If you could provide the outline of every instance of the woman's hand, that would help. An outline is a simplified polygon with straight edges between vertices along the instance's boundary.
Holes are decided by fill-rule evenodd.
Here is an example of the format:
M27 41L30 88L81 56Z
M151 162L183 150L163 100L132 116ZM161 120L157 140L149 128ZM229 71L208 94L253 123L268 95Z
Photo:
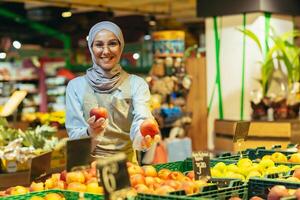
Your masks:
M161 140L161 136L158 134L156 135L152 138L150 135L146 135L146 136L142 138L141 143L141 148L144 150L146 150L150 148L155 142L159 142Z
M95 116L90 117L87 121L88 125L89 123L88 131L89 135L93 137L103 133L108 124L108 120L107 120L104 118L99 118L97 121Z

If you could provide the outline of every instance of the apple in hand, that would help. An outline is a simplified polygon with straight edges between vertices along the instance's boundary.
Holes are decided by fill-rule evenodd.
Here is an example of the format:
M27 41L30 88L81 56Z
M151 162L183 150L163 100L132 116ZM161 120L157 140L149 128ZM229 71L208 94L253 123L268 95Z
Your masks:
M90 111L90 117L95 116L95 120L97 120L101 118L105 118L104 119L108 118L108 112L106 108L102 107L94 107L96 108L92 108Z
M144 120L140 126L140 129L142 136L146 137L144 136L150 135L152 138L159 133L159 128L157 123L156 120L152 119L148 119Z

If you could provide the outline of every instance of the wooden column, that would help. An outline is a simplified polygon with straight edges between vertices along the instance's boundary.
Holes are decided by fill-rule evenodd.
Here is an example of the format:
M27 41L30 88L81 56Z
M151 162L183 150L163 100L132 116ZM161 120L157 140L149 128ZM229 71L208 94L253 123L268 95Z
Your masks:
M193 150L207 150L207 102L206 79L206 61L204 57L199 58L190 58L186 60L186 66L187 72L192 78L192 84L187 100L187 110L193 113L191 127L187 130L189 130L188 135L192 140Z

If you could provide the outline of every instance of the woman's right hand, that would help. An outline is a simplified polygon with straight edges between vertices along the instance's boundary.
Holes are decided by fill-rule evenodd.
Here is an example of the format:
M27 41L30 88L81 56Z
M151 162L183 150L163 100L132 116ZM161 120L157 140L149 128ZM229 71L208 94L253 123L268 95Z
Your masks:
M105 132L104 131L108 124L108 120L104 118L99 118L97 121L95 116L90 117L87 121L88 125L89 123L88 131L89 135L93 137L96 136L98 136L100 133L101 135Z

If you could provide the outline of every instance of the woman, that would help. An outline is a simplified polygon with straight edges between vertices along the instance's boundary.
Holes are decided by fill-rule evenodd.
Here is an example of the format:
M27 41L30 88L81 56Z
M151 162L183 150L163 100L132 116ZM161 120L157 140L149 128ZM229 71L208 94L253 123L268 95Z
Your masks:
M150 98L150 93L147 83L141 78L137 76L128 74L118 65L124 46L124 41L122 33L119 27L113 23L108 21L104 21L94 25L90 30L88 37L88 45L92 58L93 66L87 70L86 75L76 78L69 82L66 92L66 126L69 137L73 139L85 136L91 136L92 140L95 145L93 152L94 156L108 156L120 152L126 152L129 161L136 161L134 150L142 150L151 146L151 137L142 137L140 131L140 125L145 119L153 117L147 105ZM93 107L103 107L108 110L109 116L107 120L101 118L95 121L95 116L90 117L89 112Z

